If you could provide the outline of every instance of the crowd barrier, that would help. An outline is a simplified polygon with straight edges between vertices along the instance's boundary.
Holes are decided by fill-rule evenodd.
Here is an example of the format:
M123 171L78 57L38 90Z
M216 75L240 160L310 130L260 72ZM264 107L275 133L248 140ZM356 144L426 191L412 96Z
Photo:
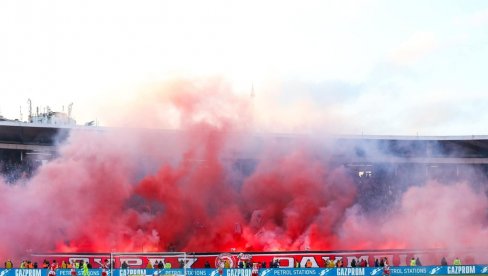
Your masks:
M351 268L283 268L259 269L259 276L291 276L295 275L324 276L379 276L383 275L383 269L380 267ZM408 267L390 267L390 275L416 276L423 275L463 275L484 274L488 275L488 265L467 265L463 266L430 266ZM171 275L179 275L200 276L220 276L219 270L215 269L115 269L107 274L110 276L138 276ZM49 269L0 269L0 276L48 276ZM252 269L224 269L221 276L252 276ZM71 276L71 269L58 269L55 276ZM102 270L100 269L89 269L89 276L102 276ZM78 276L83 276L83 270L78 270Z

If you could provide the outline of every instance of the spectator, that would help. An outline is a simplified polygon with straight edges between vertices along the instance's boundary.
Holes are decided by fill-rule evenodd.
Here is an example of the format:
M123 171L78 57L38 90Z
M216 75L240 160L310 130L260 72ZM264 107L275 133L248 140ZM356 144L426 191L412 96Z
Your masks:
M126 261L123 261L122 265L121 266L122 269L127 269L128 267L128 263L127 265Z
M53 260L53 261L50 266L49 268L50 268L48 275L51 276L56 276L56 271L58 267L56 260Z
M342 259L338 259L336 263L336 267L343 267L343 264Z
M351 262L351 267L356 267L356 259L353 259Z
M416 261L416 265L418 266L422 266L421 262L419 258L420 257L417 257L415 263Z
M367 265L367 263L365 259L360 259L359 263L359 267L366 267Z
M82 275L85 276L89 276L89 269L88 264L87 262L83 262L83 268L82 266L83 270Z
M311 268L312 267L312 263L310 259L309 258L306 262L305 267L307 268Z
M109 264L109 260L107 259L105 259L104 263L102 263L100 267L101 267L102 271L102 276L107 276L108 274Z
M462 265L461 262L462 261L458 258L460 257L456 257L453 262L453 265Z
M70 271L71 276L77 276L77 272L76 269L77 269L76 262L75 260L71 260L70 265L71 268Z
M444 256L441 260L441 265L443 266L447 266L448 265L447 261L445 257Z
M383 263L383 275L389 276L390 274L390 269L388 260L386 257L380 261Z
M205 268L210 268L211 267L209 262L207 260L204 265Z

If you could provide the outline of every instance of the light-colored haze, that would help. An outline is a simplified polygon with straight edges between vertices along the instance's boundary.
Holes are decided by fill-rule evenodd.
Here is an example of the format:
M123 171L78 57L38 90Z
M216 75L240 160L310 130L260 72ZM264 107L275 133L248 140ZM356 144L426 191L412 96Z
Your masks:
M75 129L59 148L59 155L37 169L31 178L21 178L13 185L9 185L0 177L0 215L6 223L0 224L0 258L29 258L29 252L98 252L151 251L226 252L234 248L238 251L352 250L391 249L439 249L451 253L470 252L462 256L464 265L475 262L486 263L486 253L472 250L486 247L487 216L486 178L471 172L456 182L449 181L445 183L423 180L415 174L425 175L425 168L407 170L405 177L395 176L394 187L409 186L405 192L391 195L384 184L394 180L375 172L371 182L358 183L347 167L335 162L333 157L343 156L342 148L351 147L343 142L337 147L319 135L278 136L252 133L246 123L249 118L233 116L233 110L246 115L251 107L245 97L231 96L225 84L217 80L210 82L176 82L146 95L146 101L139 101L126 113L150 111L160 105L173 110L173 121L183 130L175 131L112 128L100 129ZM167 124L167 117L163 116L147 122L146 128ZM439 257L423 258L424 264L437 264Z
M488 134L486 113L488 85L485 80L488 55L488 3L484 1L430 1L427 6L424 1L182 1L39 1L7 1L0 2L0 114L9 118L19 118L21 105L24 121L27 117L27 99L31 99L34 105L60 111L73 101L73 116L81 123L97 119L102 125L114 125L113 114L117 114L116 106L125 108L138 98L144 90L168 79L225 78L235 94L249 95L254 85L255 120L263 130L273 126L278 131L298 131L307 128L316 129L333 122L329 131L342 133L434 135ZM274 113L267 112L269 106L273 107Z

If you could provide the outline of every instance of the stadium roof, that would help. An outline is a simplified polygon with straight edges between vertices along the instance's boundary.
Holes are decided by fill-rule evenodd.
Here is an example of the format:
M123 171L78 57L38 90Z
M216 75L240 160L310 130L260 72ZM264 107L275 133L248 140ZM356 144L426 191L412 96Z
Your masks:
M29 150L37 151L42 150L54 150L57 141L61 141L66 138L69 133L70 129L64 127L45 125L32 124L13 121L0 121L0 149L6 149Z

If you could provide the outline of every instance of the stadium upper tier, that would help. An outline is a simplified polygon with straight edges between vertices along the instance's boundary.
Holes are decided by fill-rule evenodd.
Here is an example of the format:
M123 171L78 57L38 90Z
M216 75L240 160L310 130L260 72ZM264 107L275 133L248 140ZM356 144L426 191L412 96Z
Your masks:
M463 164L488 164L488 136L397 136L340 135L323 137L324 142L323 146L324 151L331 153L335 162L351 164L374 163L408 163ZM96 130L101 131L110 130L109 128L78 126L59 126L7 121L0 121L0 149L6 149L26 151L54 151L57 144L65 140L73 130ZM302 141L303 135L262 133L255 135L254 143L261 143L265 141L272 141L285 147L297 144L292 141ZM147 130L152 135L157 135L172 140L180 132L172 130L153 130ZM243 153L238 158L246 159L253 158L253 153ZM317 136L313 140L317 142Z
M70 127L60 127L49 125L34 124L21 122L3 121L5 122L0 122L0 149L36 150L51 150L58 141L63 141L68 135L70 131Z
M346 163L350 162L363 163L361 162L380 163L409 163L432 164L488 164L488 136L338 136L336 142L339 150L335 150L334 154L336 158Z

